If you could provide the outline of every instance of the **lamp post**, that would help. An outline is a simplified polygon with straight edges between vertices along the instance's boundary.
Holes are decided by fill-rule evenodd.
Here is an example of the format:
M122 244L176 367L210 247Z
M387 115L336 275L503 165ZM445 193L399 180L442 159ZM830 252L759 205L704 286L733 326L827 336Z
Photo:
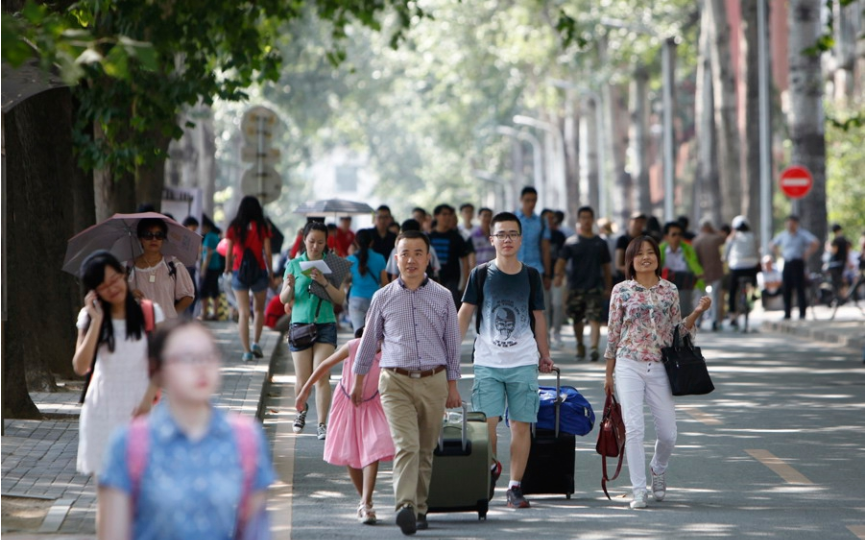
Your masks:
M552 192L554 201L562 201L562 195L561 190L565 189L566 170L565 157L565 149L562 135L558 127L550 123L534 118L522 115L517 115L512 118L515 124L528 126L543 130L550 134L554 138L558 153L558 160L557 174L554 182L548 181L554 177L551 173L547 175L547 183L542 202L542 206L547 203L550 199L548 194Z
M583 86L559 79L551 79L550 83L560 88L571 90L575 90L595 103L596 122L598 127L599 133L596 135L601 142L598 146L598 216L606 216L608 208L606 189L606 163L605 146L606 126L604 121L603 106L603 101L598 93Z
M758 81L759 127L760 171L760 233L764 254L770 253L769 241L772 237L772 230L771 169L771 145L769 95L770 72L769 72L767 42L766 36L767 12L766 0L757 0L758 8Z
M499 195L501 195L501 199L495 202L502 204L493 204L493 208L502 208L508 204L506 193L506 188L505 181L497 175L489 171L484 170L474 169L472 172L475 177L498 186L500 190L494 188L494 199L499 199Z
M535 136L530 133L507 126L497 126L496 130L499 134L512 137L522 141L528 142L532 146L533 164L532 171L533 169L534 186L538 189L544 191L544 178L542 162L542 150L540 141ZM516 182L516 178L514 178L514 183Z

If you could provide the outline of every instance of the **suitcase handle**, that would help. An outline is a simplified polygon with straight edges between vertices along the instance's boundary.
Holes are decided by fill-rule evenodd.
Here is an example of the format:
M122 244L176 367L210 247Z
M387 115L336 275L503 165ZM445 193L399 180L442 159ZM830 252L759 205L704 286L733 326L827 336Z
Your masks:
M468 403L465 401L461 401L462 417L461 442L463 452L465 452L467 448L467 437L466 433L467 429ZM443 429L442 429L439 436L438 447L440 451L444 451L444 442Z
M559 435L560 419L560 411L561 403L564 401L561 395L561 369L555 365L551 370L556 373L556 397L554 402L555 410L555 430L554 435L557 439ZM531 428L532 436L535 436L536 430L536 423L532 423Z

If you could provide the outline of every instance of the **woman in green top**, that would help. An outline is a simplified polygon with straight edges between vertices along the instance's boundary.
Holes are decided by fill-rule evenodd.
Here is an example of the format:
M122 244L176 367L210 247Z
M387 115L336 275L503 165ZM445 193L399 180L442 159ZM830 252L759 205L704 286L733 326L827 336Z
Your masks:
M298 257L290 261L286 270L285 283L280 298L286 306L286 312L291 314L291 328L301 325L316 323L317 337L311 345L298 348L290 344L296 376L295 392L299 392L317 366L335 352L337 337L337 327L333 304L343 305L346 297L340 286L334 286L321 272L314 268L304 273L301 269L300 262L322 260L326 251L328 232L326 225L319 222L308 222L303 231L303 253ZM328 374L320 379L316 384L316 405L319 421L317 434L320 441L326 439L326 422L331 401L331 391ZM313 280L323 286L330 297L330 301L322 300L309 290ZM304 429L308 407L299 413L294 422L293 431L298 434Z

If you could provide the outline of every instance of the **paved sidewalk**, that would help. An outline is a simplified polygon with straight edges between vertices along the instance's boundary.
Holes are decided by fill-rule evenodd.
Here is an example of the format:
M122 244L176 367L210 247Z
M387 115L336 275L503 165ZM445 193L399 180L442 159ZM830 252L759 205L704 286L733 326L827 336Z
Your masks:
M8 534L15 532L4 525L2 531L8 539L28 540L52 533L54 539L77 540L94 538L96 501L94 480L89 476L79 474L75 471L78 441L78 426L80 382L65 382L68 391L53 393L35 392L31 395L39 409L49 417L44 420L5 420L5 434L2 438L2 496L7 497L19 497L54 500L53 504L38 534ZM223 353L223 376L222 389L216 401L218 406L249 416L263 417L265 382L269 377L270 363L280 335L266 328L261 341L265 357L245 364L240 360L242 351L237 333L236 324L227 322L208 322Z
M854 305L848 304L838 308L833 319L833 309L825 306L816 306L808 309L806 319L802 320L795 318L788 320L783 320L783 311L765 311L760 307L756 307L752 315L755 323L753 327L760 327L765 331L793 335L806 338L812 341L832 343L856 351L862 356L865 345L865 312ZM865 301L860 301L859 305L865 310Z

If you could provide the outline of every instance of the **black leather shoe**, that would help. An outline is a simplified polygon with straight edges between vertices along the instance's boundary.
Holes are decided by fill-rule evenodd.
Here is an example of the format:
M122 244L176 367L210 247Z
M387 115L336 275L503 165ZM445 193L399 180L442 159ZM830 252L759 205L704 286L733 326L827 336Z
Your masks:
M404 535L413 535L417 530L417 520L413 506L405 505L397 513L396 518L396 522Z
M426 514L417 514L416 530L427 530L429 527Z

